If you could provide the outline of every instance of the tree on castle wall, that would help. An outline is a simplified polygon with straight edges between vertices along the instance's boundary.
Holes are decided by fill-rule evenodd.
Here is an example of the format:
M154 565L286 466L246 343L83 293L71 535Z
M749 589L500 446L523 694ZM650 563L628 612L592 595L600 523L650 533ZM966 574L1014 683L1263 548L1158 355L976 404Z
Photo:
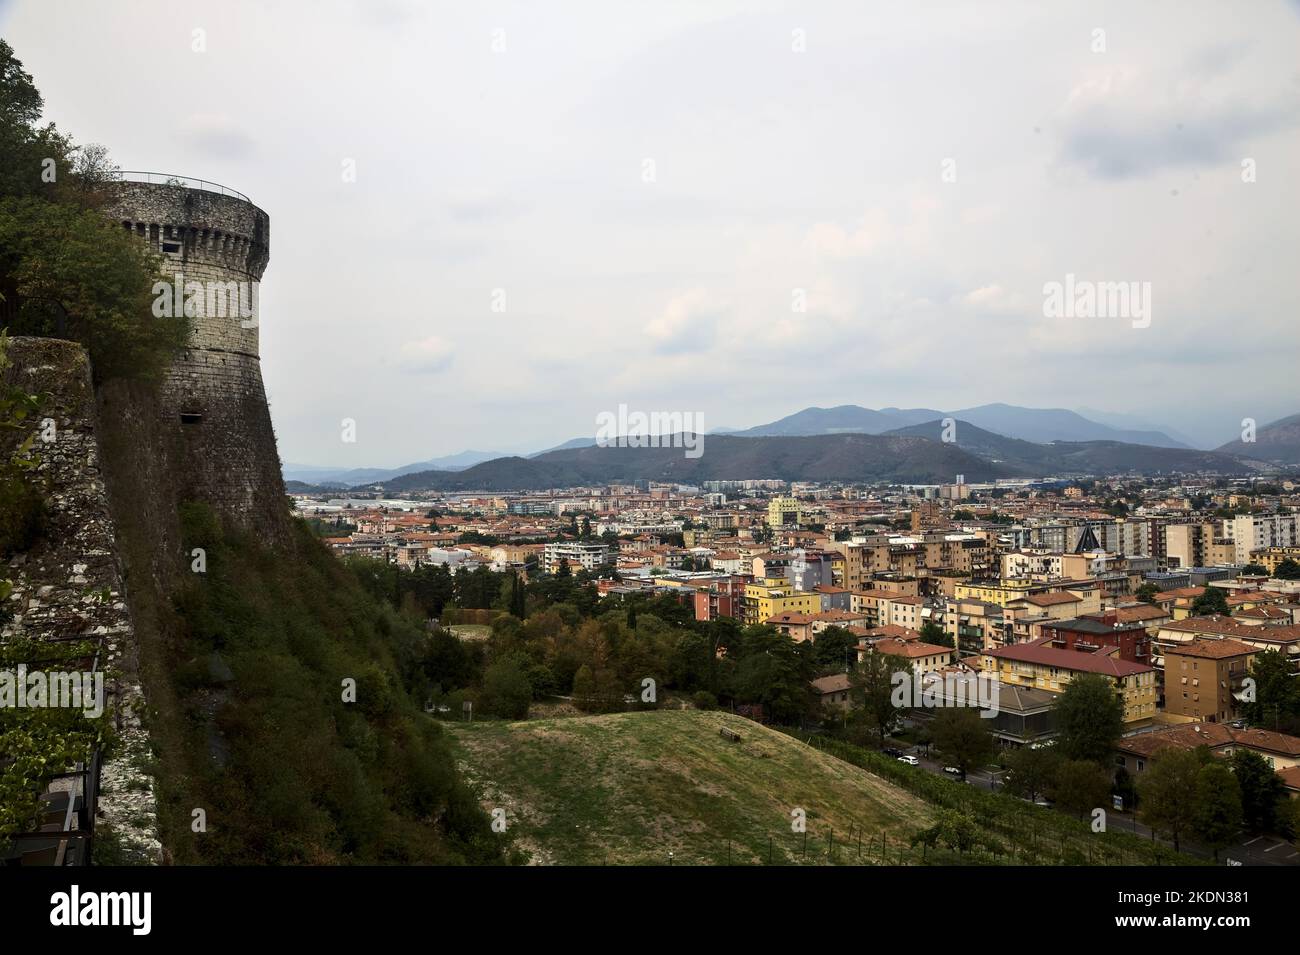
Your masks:
M97 378L158 376L186 340L186 317L155 318L151 310L153 284L161 277L156 257L145 246L103 214L104 187L116 173L102 146L77 147L51 124L37 125L44 101L8 44L0 39L0 150L6 157L0 177L0 322L14 334L64 338L80 342L89 352Z

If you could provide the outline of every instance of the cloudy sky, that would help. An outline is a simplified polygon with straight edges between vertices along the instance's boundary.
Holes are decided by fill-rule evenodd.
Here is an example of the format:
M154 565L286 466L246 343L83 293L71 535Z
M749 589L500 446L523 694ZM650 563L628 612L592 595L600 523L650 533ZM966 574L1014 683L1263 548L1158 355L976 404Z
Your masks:
M225 183L246 193L272 216L271 262L261 289L263 371L284 460L306 464L391 466L466 449L537 449L595 431L596 415L625 404L634 409L701 412L706 427L746 427L813 405L962 407L994 401L1129 414L1216 444L1237 437L1243 416L1263 422L1300 411L1300 3L1001 3L529 2L0 0L0 28L45 94L47 116L79 141L105 143L122 168L166 171ZM1117 317L1044 317L1044 283L1077 280L1150 282L1150 326ZM357 443L341 442L341 419L357 420Z

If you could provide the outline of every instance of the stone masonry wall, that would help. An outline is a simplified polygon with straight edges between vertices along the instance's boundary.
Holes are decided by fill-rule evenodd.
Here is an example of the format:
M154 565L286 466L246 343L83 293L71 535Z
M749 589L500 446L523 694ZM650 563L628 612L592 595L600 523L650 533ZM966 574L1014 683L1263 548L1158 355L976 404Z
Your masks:
M145 712L135 631L123 584L123 574L116 547L117 533L102 475L95 402L88 359L82 347L66 340L11 338L6 382L46 396L32 430L40 433L44 418L54 419L54 441L35 443L41 461L35 477L45 488L49 521L42 539L32 549L11 559L4 575L15 585L8 604L13 616L0 630L0 642L79 636L92 641L103 640L106 657L100 657L117 740L112 757L103 764L96 824L109 824L131 857L158 862L161 853L148 732L140 719Z
M181 498L208 502L227 522L279 543L287 539L287 512L279 459L258 360L260 314L248 316L239 309L253 305L255 283L260 282L269 258L269 219L265 212L242 198L181 186L124 182L116 184L107 214L149 244L163 259L165 277L172 283L168 306L179 309L186 303L185 284L195 282L218 292L192 320L189 349L176 359L164 382L160 407L165 426L183 449L177 477Z

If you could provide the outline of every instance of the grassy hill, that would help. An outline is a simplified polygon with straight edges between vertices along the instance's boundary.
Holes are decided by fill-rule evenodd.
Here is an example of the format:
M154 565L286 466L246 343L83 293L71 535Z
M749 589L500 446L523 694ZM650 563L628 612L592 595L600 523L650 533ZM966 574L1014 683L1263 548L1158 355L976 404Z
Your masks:
M769 864L802 864L881 864L891 864L1196 864L1200 861L1121 831L1094 833L1085 821L903 765L878 753L831 740L813 739L817 746L728 713L691 710L660 710L525 721L448 724L462 775L478 791L485 810L503 808L513 840L538 864L666 864L672 851L674 864ZM956 817L967 819L985 844L965 855L945 845L911 846L913 834ZM807 840L791 831L791 809L806 810ZM724 727L741 735L741 742L728 742L718 733Z
M504 808L509 829L534 862L546 864L667 864L670 850L678 864L726 864L730 839L733 864L766 863L770 844L774 864L802 862L803 837L791 831L792 809L806 810L809 863L825 863L828 834L837 846L836 862L856 862L856 840L848 847L850 826L864 828L864 853L878 859L881 830L886 830L891 853L897 853L913 832L932 823L933 810L923 801L850 764L810 748L798 740L728 713L662 710L508 723L456 724L452 732L466 779L479 787L485 809ZM742 735L739 743L728 742L718 732L725 727Z

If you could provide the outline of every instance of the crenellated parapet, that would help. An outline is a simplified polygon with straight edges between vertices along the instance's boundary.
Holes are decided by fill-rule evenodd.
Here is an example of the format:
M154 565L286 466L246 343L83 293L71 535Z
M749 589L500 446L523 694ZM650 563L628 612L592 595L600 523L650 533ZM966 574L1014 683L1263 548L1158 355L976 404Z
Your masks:
M205 306L190 315L189 345L170 367L162 389L161 410L167 428L177 434L184 459L179 468L181 495L187 499L207 501L233 523L282 539L286 520L283 481L260 369L258 287L269 260L269 216L242 194L204 181L157 174L126 174L112 186L106 214L136 236L163 259L164 282L155 287L154 309L170 308L173 315L197 297Z

